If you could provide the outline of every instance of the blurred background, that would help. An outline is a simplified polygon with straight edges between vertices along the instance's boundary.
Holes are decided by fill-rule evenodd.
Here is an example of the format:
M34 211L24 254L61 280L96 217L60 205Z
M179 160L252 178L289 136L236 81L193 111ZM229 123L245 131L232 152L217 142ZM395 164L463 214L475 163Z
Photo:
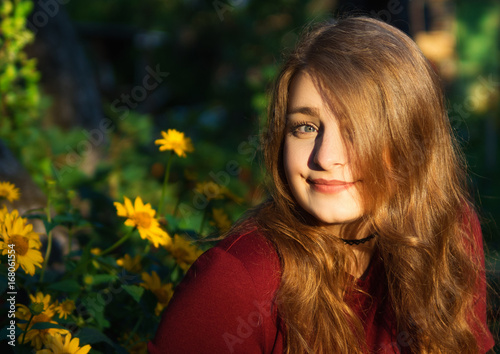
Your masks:
M0 49L0 90L2 94L0 112L0 179L14 182L22 190L22 197L14 206L22 210L37 208L46 204L45 182L54 179L62 191L73 191L74 203L86 218L105 224L114 212L113 201L127 196L141 196L145 201L157 204L167 160L154 144L162 130L177 129L192 139L195 151L186 158L174 160L167 194L171 195L170 210L180 210L182 228L197 228L203 213L194 192L196 182L211 181L229 188L233 198L224 208L229 220L236 220L247 208L260 202L265 196L258 140L259 130L265 117L268 90L284 56L294 45L305 24L334 16L363 14L378 18L410 34L441 75L446 91L450 119L467 157L471 176L471 187L480 211L487 249L488 275L498 292L499 273L500 229L495 220L500 220L500 145L498 139L500 119L500 3L496 0L471 1L423 0L356 1L336 0L171 0L167 1L153 0L48 0L35 2L26 26L34 36L32 42L27 34L18 41L27 45L17 64L8 66L8 59L20 49L5 42ZM15 21L7 23L4 18L0 34L16 31ZM497 317L500 300L496 294L492 299L492 318ZM83 233L78 241L87 242Z

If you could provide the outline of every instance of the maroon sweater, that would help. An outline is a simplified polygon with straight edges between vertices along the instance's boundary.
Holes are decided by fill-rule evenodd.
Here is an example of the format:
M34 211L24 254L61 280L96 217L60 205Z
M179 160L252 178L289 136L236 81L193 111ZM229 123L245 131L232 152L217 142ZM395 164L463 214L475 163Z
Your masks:
M190 269L176 291L164 313L154 340L147 345L150 353L208 354L231 353L283 353L283 336L276 308L273 304L273 297L279 285L280 263L275 249L256 229L246 233L233 235L223 240L215 247L204 253ZM387 295L387 286L382 262L376 254L362 279L358 280L358 286L369 295L358 293L349 295L346 300L363 322L368 347L371 352L386 353L398 353L408 347L409 335L404 332L397 333L393 313ZM474 309L483 323L486 325L486 290L483 273L483 280L478 288L478 300ZM492 348L494 343L491 333L476 330L482 354ZM479 225L478 241L482 242Z

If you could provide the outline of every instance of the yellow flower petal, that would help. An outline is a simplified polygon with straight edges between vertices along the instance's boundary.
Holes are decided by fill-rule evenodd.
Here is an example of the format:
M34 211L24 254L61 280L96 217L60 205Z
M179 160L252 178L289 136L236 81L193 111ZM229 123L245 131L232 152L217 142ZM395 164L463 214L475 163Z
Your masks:
M117 215L120 216L127 216L127 212L125 208L121 203L115 202L114 203L115 208L116 206L117 211Z
M168 132L161 131L163 139L159 139L155 140L155 144L160 146L159 151L165 151L170 150L175 152L179 157L186 157L186 152L190 152L195 151L190 138L184 137L184 133L178 131L174 129L169 129Z
M20 194L19 189L15 187L15 185L9 182L0 182L0 200L3 198L7 199L10 202L12 202L19 199L20 198Z
M125 209L125 213L123 213L123 209L120 207L120 203L115 203L117 210L117 215L128 218L125 222L125 226L136 227L140 234L141 238L149 240L156 247L168 245L171 241L171 239L167 232L162 229L161 228L158 221L155 217L156 212L149 203L144 204L140 196L136 198L133 206L131 201L126 197L124 197Z
M172 243L165 247L183 270L187 271L187 270L191 265L203 252L202 250L198 248L189 241L180 236L175 233L174 238Z
M41 244L38 233L32 232L32 225L26 223L26 219L20 218L16 210L14 212L4 215L3 223L0 228L0 233L2 236L4 242L0 244L3 255L8 254L9 250L11 249L9 245L13 245L16 257L16 262L15 269L17 270L20 266L28 275L34 275L35 271L35 267L42 267L43 258L39 250Z

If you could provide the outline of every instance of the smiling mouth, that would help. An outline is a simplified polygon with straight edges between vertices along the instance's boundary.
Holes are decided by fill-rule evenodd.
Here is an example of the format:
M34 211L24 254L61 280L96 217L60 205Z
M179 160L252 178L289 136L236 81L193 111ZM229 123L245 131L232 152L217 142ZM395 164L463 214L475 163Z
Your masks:
M313 179L312 179L306 179L307 183L311 186L312 189L318 192L328 194L333 194L341 192L346 190L351 187L355 185L356 182L350 182L338 180Z

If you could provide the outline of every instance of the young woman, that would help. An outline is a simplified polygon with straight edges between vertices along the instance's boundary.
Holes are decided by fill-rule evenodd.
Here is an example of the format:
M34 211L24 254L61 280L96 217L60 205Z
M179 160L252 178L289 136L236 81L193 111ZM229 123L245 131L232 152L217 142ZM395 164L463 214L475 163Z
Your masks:
M367 18L347 18L336 23L320 25L305 35L285 64L276 82L269 111L268 128L263 140L265 160L272 180L271 198L238 223L223 241L200 257L181 283L164 314L155 338L148 346L152 353L485 353L495 345L486 324L486 290L481 230L467 191L464 163L452 136L438 76L412 40L400 31L382 22Z

